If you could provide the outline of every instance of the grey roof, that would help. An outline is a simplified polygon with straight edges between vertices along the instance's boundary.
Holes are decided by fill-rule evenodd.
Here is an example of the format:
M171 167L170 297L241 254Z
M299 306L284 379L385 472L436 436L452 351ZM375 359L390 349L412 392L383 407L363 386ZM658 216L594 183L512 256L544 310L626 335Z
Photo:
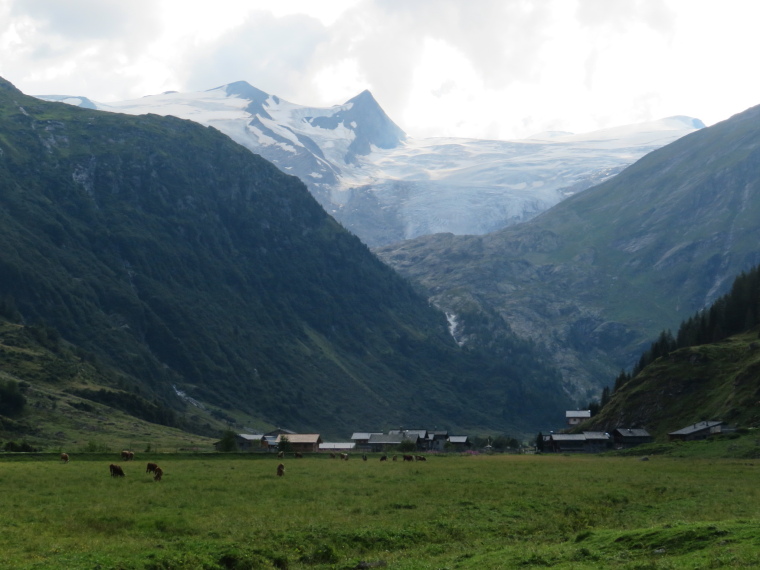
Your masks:
M583 434L587 440L610 440L611 438L610 434L605 432L590 432L584 431Z
M332 443L329 442L325 443L319 443L319 450L326 449L324 450L331 449L345 449L349 450L354 449L356 444L353 442L334 442Z
M468 441L468 436L449 436L447 440L451 443L467 443Z
M613 430L623 437L652 437L647 430L642 428L618 428Z
M551 439L555 441L585 441L587 437L583 434L552 434Z
M368 440L372 434L379 434L382 432L355 432L351 437L352 440L362 439L363 440Z
M566 418L591 418L591 410L576 410L574 411L566 411Z
M264 436L261 434L237 434L237 437L239 437L246 440L253 441L260 441Z
M389 434L397 435L398 434L403 434L407 436L407 439L411 439L418 438L422 439L426 438L427 430L421 429L412 429L408 430L390 430Z
M694 433L717 426L721 425L725 422L721 421L701 421L688 426L676 431L668 433L671 435L686 435Z
M406 439L403 434L394 434L371 434L368 443L373 444L398 444L402 443Z

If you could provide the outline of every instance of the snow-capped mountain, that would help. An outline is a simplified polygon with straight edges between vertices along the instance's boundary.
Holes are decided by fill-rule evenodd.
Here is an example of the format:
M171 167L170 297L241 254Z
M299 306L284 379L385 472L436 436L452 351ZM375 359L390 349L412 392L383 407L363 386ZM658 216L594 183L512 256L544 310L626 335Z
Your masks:
M172 115L217 128L242 145L276 164L283 171L301 178L324 208L368 245L377 246L432 233L483 234L527 220L573 194L606 180L644 155L704 126L698 119L676 117L578 135L560 132L543 133L524 140L508 141L449 138L411 139L389 118L367 90L343 104L327 108L304 107L266 93L242 81L204 91L191 93L169 92L130 101L102 104L83 97L43 96L39 98L124 113Z

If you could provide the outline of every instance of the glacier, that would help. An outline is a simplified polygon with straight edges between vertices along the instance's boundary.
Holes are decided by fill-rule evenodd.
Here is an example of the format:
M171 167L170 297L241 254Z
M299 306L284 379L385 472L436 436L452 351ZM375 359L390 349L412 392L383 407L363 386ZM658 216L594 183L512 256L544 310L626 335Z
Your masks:
M547 131L522 140L488 140L461 138L410 138L385 113L368 90L342 104L324 108L298 105L260 90L241 80L209 90L189 93L169 92L128 101L100 103L81 96L38 95L43 99L122 113L171 115L216 128L240 144L277 165L282 171L300 178L323 207L344 226L372 248L432 233L485 234L532 218L567 197L606 180L651 151L705 126L696 118L678 116L579 134Z

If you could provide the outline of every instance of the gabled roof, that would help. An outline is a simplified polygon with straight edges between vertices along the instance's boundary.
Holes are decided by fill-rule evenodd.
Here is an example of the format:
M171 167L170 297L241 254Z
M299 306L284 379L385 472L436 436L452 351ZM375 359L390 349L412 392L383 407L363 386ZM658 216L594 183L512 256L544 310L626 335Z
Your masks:
M409 430L390 430L388 434L403 434L407 436L407 439L416 439L415 438L425 439L427 434L427 430L421 429L413 429Z
M642 428L616 428L613 433L617 433L620 437L634 437L638 438L643 437L652 437L647 430Z
M709 429L716 426L722 425L725 422L721 421L701 421L688 426L676 431L668 433L671 435L686 435Z
M451 443L468 443L468 436L449 436L447 440Z
M285 437L291 443L319 443L322 441L319 434L282 434L278 436L276 441L279 445L281 438Z

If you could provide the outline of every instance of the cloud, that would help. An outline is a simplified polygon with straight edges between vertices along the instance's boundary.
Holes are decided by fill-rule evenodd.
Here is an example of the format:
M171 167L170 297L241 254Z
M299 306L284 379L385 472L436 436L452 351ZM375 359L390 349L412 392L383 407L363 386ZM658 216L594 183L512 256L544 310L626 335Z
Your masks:
M239 80L245 80L265 91L287 98L302 90L304 80L308 80L319 45L327 40L327 31L322 23L316 19L305 15L292 15L276 18L267 12L254 12L244 22L213 41L195 47L182 58L183 83L190 89L205 89Z

